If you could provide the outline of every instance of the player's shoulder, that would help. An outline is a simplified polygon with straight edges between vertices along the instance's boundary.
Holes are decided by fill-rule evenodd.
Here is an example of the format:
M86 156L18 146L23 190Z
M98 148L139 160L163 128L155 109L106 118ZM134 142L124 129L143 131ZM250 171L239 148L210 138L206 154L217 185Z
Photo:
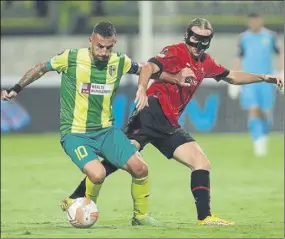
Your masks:
M174 51L178 51L185 50L185 43L183 42L177 42L179 43L175 43L173 44L168 46L168 48Z
M112 55L118 57L124 57L126 54L122 52L112 52Z
M201 56L203 62L204 61L209 61L213 60L213 58L211 54L207 53L203 53L202 58Z
M185 51L185 43L181 42L177 43L176 43L169 45L165 46L159 54L158 56L163 56L167 54L170 54L175 55L180 53L184 51Z
M76 55L77 55L79 51L88 51L88 48L66 48L64 49L56 54L58 55L56 56L63 56L67 57L71 54L75 56Z
M129 58L127 54L123 52L112 52L111 55L112 57L121 58Z
M276 37L277 35L277 33L265 27L262 28L262 33L266 35L273 36L271 37Z
M67 48L63 50L65 51L63 52L74 53L78 53L80 51L85 51L83 50L88 51L88 48Z
M65 55L63 54L67 54L71 51L70 50L69 48L65 48L60 51L56 53L56 56Z
M242 32L238 35L238 39L241 41L251 35L251 32L248 30L246 30Z
M208 53L204 53L201 58L201 61L205 64L209 64L212 65L210 64L215 63L215 59L212 55Z

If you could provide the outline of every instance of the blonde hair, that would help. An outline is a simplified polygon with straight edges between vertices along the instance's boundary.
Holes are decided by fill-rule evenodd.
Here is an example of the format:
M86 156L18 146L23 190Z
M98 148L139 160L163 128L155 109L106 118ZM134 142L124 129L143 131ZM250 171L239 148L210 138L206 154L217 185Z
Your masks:
M201 18L196 18L192 20L189 24L188 29L190 29L195 26L200 27L198 28L204 29L211 30L211 32L213 32L213 28L211 24L207 19Z

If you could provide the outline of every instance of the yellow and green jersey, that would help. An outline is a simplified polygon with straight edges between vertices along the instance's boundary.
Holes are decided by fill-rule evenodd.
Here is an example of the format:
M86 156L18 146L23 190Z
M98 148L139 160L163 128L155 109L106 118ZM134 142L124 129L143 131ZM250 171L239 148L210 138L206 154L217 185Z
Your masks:
M54 57L47 62L47 67L51 70L55 70L59 73L62 73L61 82L61 93L60 102L61 106L60 113L60 131L62 135L69 133L82 133L99 130L103 128L109 127L114 124L114 118L112 110L112 103L122 75L128 73L132 65L131 59L124 54L116 53L112 53L107 64L96 65L90 58L88 48L82 48L80 49L67 49L62 53Z

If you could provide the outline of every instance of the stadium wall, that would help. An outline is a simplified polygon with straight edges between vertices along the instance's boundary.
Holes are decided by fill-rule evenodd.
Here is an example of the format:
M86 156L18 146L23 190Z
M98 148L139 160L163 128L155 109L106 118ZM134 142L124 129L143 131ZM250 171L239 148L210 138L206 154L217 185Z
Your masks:
M25 73L27 69L41 61L45 61L66 48L70 48L89 47L88 35L83 35L79 36L56 36L28 37L1 37L1 76L20 76ZM231 68L233 59L237 52L237 46L239 34L216 34L212 41L209 51L215 58L218 62L226 67ZM141 44L138 36L119 35L116 50L127 53L132 59L139 61L145 61L148 59L142 59L141 55ZM149 39L149 46L154 55L160 52L160 51L164 46L183 40L183 31L180 36L176 34L154 35L154 39ZM280 45L283 46L284 40L284 35L278 35Z
M219 83L219 87L211 85L202 85L191 102L185 110L180 120L181 125L187 130L194 133L199 132L205 133L212 132L222 133L239 132L247 132L247 121L245 112L241 110L238 100L230 99L227 93L227 86ZM18 126L16 131L12 130L7 132L32 133L40 133L59 132L60 102L60 89L57 87L38 87L36 88L28 88L18 96L17 101L25 110L29 114L30 118L29 124L25 123L22 128ZM134 108L134 102L136 87L134 84L129 85L125 84L119 89L113 105L116 121L115 125L121 129L126 123L130 114ZM274 123L273 130L281 132L284 128L284 95L277 94L275 111L274 112ZM5 114L1 114L1 122L3 115Z

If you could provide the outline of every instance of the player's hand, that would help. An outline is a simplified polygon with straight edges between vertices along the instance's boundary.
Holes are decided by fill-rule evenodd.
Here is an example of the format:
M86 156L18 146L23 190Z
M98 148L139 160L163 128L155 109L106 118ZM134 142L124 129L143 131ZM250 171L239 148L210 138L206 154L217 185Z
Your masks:
M264 77L264 81L268 83L272 83L277 85L280 90L282 90L284 85L284 84L283 80L279 77L271 75L265 75Z
M143 86L139 85L136 95L136 97L135 101L136 107L139 111L143 109L146 105L147 107L149 106L148 103L148 98L146 94L146 90Z
M190 69L190 66L187 62L187 67L183 68L177 75L177 84L181 86L185 86L187 87L191 86L190 81L191 78L196 78L196 76L194 72Z
M17 93L14 91L10 91L10 92L6 90L2 90L1 95L1 100L4 100L9 101L13 98L17 96Z
M278 74L278 75L282 80L284 85L284 82L284 69L282 69ZM283 89L280 89L280 91L283 95L284 93L284 87L283 85Z

